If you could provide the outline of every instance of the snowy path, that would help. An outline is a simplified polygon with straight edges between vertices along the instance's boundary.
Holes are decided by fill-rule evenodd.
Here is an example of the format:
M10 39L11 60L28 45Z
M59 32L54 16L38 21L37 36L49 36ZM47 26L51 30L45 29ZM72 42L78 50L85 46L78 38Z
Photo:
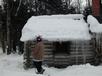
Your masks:
M23 56L21 56L17 54L6 55L1 52L1 48L0 50L0 76L47 76L45 75L39 75L35 74L35 69L33 68L34 69L24 70L23 67L23 63L22 65L23 61ZM49 76L102 76L102 66L96 66L98 67L92 66L89 64L85 64L87 65L76 65L70 66L64 69L58 69L51 67L52 68L43 67L45 68L47 73L51 75Z

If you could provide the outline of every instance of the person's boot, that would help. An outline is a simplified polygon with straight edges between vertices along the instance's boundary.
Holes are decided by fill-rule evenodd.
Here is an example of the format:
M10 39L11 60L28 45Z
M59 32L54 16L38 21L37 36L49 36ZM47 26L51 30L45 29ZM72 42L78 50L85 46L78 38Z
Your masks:
M43 70L39 73L42 74L43 74L45 70L46 69L41 69Z
M36 74L43 74L45 70L46 69L42 69L41 72L36 72Z

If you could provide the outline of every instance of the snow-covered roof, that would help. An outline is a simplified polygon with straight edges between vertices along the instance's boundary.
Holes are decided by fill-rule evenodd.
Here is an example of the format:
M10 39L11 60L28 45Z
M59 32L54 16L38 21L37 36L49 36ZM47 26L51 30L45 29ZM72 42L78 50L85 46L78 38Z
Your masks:
M88 26L84 21L82 18L84 16L80 15L56 15L52 16L32 16L27 22L24 27L22 31L22 34L21 41L26 41L35 39L36 37L40 35L40 37L41 35L43 39L51 41L62 41L77 40L75 39L81 40L79 39L83 40L87 40L91 39L90 36L88 28ZM81 20L77 20L75 19L74 21L74 18L80 19Z
M96 18L91 15L89 15L87 21L90 25L90 30L93 32L98 33L102 33L102 24L100 24Z

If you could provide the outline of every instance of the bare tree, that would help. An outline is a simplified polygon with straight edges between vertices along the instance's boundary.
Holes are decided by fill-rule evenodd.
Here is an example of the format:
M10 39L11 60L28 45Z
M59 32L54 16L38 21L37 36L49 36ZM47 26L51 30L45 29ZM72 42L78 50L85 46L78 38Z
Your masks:
M7 54L10 54L11 52L11 45L10 32L10 19L11 21L10 16L10 9L9 4L9 0L7 0L7 47L8 45L7 50Z

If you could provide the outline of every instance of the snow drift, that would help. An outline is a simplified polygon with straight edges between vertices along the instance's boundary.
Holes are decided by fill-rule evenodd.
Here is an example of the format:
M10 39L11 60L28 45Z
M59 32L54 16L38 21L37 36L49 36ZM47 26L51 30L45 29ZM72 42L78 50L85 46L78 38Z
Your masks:
M97 33L101 33L102 31L102 24L100 24L96 18L91 15L89 15L87 21L90 25L90 30L93 32Z
M43 75L41 75L35 73L36 69L35 68L27 69L29 70L24 70L23 65L23 55L12 54L8 55L1 53L2 51L0 47L0 76L47 76L48 73L50 76L102 76L102 68L101 64L100 66L93 66L89 64L79 65L68 66L67 68L61 69L56 68L52 67L48 68L50 67L46 67L44 66L42 67L46 70L45 71Z
M90 39L90 35L88 31L89 31L88 29L88 25L84 22L83 17L84 16L80 15L76 14L78 15L61 15L45 16L32 16L27 22L24 27L22 31L22 34L21 41L26 41L35 39L38 35L42 36L43 39L51 41L63 41L74 40L78 39L76 40L88 40Z

